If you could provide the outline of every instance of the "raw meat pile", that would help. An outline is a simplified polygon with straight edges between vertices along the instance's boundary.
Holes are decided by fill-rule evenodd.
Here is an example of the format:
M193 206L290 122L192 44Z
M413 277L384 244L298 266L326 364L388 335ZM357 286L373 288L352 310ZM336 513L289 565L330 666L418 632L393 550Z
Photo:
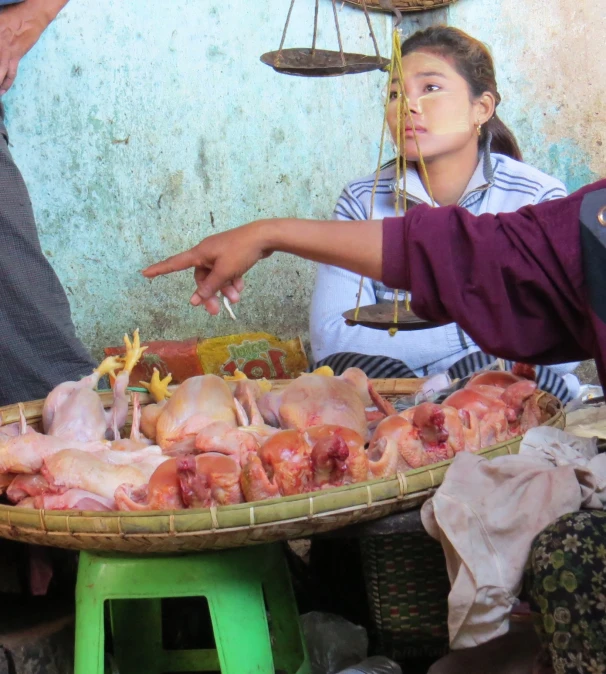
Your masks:
M133 421L129 439L120 437L128 415L128 377L144 350L136 332L132 344L126 336L126 357L106 359L93 374L79 382L64 382L49 394L43 408L43 434L32 429L24 421L0 428L0 486L11 502L22 507L64 510L166 510L234 504L302 493L384 477L451 458L459 451L474 451L523 433L542 422L534 381L506 372L483 372L472 379L467 386L448 397L443 404L423 403L397 415L392 405L377 394L363 372L353 367L337 378L325 369L301 376L280 391L271 391L269 384L237 377L231 383L211 374L190 378L173 391L169 391L170 376L161 381L156 371L147 387L157 402L140 409L138 394L133 394ZM101 376L116 372L113 407L107 412L94 388Z

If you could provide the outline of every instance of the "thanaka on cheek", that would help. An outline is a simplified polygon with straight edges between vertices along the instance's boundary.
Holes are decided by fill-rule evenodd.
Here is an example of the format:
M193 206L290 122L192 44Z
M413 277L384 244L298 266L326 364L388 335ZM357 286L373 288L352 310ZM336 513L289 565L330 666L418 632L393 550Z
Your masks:
M463 106L459 104L460 95L449 92L432 92L419 98L418 103L419 114L423 116L421 123L429 133L440 135L459 133L469 133L471 125L468 113Z

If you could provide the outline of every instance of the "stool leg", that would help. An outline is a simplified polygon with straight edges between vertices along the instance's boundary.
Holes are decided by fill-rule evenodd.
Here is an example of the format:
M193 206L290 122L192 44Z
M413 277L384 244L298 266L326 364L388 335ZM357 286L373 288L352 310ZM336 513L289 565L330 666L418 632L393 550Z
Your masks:
M149 674L161 674L163 663L162 632L161 599L146 600L142 599L134 600L120 599L111 601L110 606L114 654L120 674L138 674L142 672Z
M246 589L240 588L234 596L224 588L218 593L208 593L207 597L215 636L217 650L222 674L275 674L271 645L261 586L256 585Z
M300 625L297 606L290 578L289 571L279 546L272 551L272 561L270 574L264 585L265 594L271 619L274 659L276 670L282 670L289 674L309 674L311 670Z
M96 596L91 592L85 593L78 587L76 601L75 646L75 653L74 674L104 674L105 657L104 652L105 641L104 636L104 602L102 598Z

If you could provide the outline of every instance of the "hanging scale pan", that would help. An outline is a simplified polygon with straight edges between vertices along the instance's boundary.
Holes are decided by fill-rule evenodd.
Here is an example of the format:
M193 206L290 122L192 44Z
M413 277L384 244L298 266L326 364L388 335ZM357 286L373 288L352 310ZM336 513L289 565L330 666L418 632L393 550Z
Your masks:
M307 77L327 77L368 72L379 69L383 70L389 65L389 61L381 57L316 49L304 48L292 48L268 53L261 55L261 61L270 66L277 72L284 74Z
M295 0L291 1L279 49L262 55L261 61L270 66L276 71L283 74L306 77L327 77L368 72L375 70L385 70L391 64L389 60L381 57L368 12L366 8L366 0L362 1L370 33L375 49L375 55L366 55L344 52L341 37L336 4L336 0L332 0L334 21L338 39L339 51L316 49L318 21L319 0L315 1L315 10L313 40L311 48L283 48Z
M411 331L429 329L442 326L441 324L423 320L407 309L405 301L400 301L398 305L397 320L395 320L394 304L392 302L376 304L360 307L356 318L356 308L352 309L342 314L348 326L360 326L380 330L386 330Z

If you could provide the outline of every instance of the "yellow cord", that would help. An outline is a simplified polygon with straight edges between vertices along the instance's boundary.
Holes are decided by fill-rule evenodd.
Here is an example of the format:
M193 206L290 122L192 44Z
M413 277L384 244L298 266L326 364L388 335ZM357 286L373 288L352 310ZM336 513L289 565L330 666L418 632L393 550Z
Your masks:
M385 107L382 128L377 167L374 181L371 193L369 220L373 219L375 200L378 183L380 177L382 158L384 150L385 138L387 126L387 120L389 100L389 91ZM354 320L358 320L358 316L360 308L363 285L365 277L361 275L358 289L356 306L354 316ZM393 72L394 60L393 62L393 55L388 70L388 88L390 85Z
M398 75L400 94L398 98L397 132L396 149L397 154L396 163L395 215L399 217L400 201L402 199L403 214L407 211L406 196L407 192L406 177L406 169L407 165L405 144L402 148L401 132L403 119L410 118L413 135L416 147L423 180L433 207L436 205L431 188L427 169L421 151L413 118L410 112L410 108L404 85L404 75L402 63L400 35L396 27L393 32L392 41L392 56L388 70L388 92L385 106L377 167L371 195L369 219L373 220L376 192L380 175L387 124L388 111L390 102L389 93L394 72ZM361 276L358 291L354 319L358 321L363 286L365 277ZM394 294L394 323L398 323L399 301L399 290L395 289ZM406 311L410 311L410 298L408 290L405 290L405 305ZM393 327L388 331L391 337L397 334L397 328ZM403 178L403 189L400 188L400 182Z

